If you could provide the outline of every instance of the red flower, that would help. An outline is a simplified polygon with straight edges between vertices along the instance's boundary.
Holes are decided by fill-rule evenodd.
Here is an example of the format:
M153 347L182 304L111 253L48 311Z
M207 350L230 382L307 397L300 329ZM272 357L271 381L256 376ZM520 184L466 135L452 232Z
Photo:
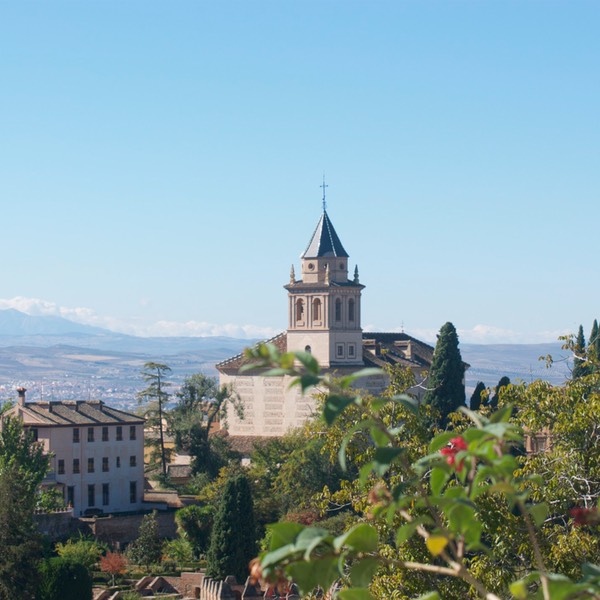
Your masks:
M441 449L440 452L442 455L447 457L446 462L451 466L455 466L456 460L456 455L461 451L467 450L467 442L460 436L451 439L446 447ZM464 462L462 459L456 466L456 471L459 472L462 470Z
M600 516L597 508L583 508L577 507L569 510L570 517L573 517L575 525L586 525L595 524L600 522Z

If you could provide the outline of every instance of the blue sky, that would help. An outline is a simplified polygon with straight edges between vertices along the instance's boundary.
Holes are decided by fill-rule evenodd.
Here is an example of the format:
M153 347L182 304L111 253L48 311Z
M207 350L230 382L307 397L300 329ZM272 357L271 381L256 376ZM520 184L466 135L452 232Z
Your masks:
M364 283L363 324L374 330L404 330L430 340L445 321L453 321L465 342L548 342L600 316L597 231L600 214L600 39L598 2L361 2L343 1L105 2L0 2L0 197L2 205L0 308L14 307L36 314L55 314L136 334L219 334L261 336L286 328L287 308L284 286L321 213L321 175L327 175L329 214Z

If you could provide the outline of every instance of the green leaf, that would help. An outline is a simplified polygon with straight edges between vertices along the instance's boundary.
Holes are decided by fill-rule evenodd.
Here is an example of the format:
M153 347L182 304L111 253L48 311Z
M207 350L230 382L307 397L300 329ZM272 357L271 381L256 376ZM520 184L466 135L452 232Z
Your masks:
M394 460L403 453L403 448L387 447L378 447L375 451L373 463L374 471L380 476L385 474Z
M331 425L339 415L343 412L346 407L354 402L354 398L352 397L336 395L329 395L326 399L323 412L324 419L328 425Z
M300 361L306 369L308 373L315 376L319 374L320 370L319 364L314 355L308 352L296 352L295 356L299 362Z
M539 580L539 573L536 571L530 573L525 577L510 584L509 589L511 593L515 596L516 600L526 600L528 595L528 587L530 584Z
M338 593L337 597L341 600L373 600L373 597L370 593L368 589L364 588L353 588L344 590Z
M280 522L268 526L269 531L271 532L271 536L269 548L269 551L273 551L285 545L294 543L297 537L305 528L304 526L297 523L289 522Z
M413 536L418 526L417 522L413 521L399 527L396 533L396 546L398 547Z
M350 574L352 585L358 588L365 588L369 586L379 566L379 560L373 557L366 557L354 563L351 569Z
M439 496L445 484L448 480L450 476L449 472L445 469L441 467L434 467L431 472L430 479L430 484L433 496Z
M536 525L539 527L543 524L548 515L549 511L549 506L545 503L541 503L537 504L534 504L527 507L528 512L532 517Z
M440 597L438 592L434 591L433 592L429 592L416 598L415 600L441 600L441 597Z
M349 387L358 379L373 376L377 376L382 375L383 371L381 369L373 368L366 368L358 371L350 375L343 377L340 382L341 387L345 389Z
M397 395L392 397L392 400L400 404L406 408L410 412L415 415L419 415L420 405L418 400L409 396L405 394Z
M344 545L358 552L373 552L377 549L378 543L378 534L375 528L365 523L361 523L351 528L349 531L334 539L333 544L334 548L339 551Z
M337 579L342 575L341 565L338 557L327 557L319 559L292 563L286 567L286 572L298 585L303 595L310 593L315 588L319 586L326 589Z
M389 439L385 432L380 429L376 424L370 428L371 437L377 446L382 447L380 446L385 446L389 443Z
M447 513L450 529L456 532L463 534L475 520L475 512L473 508L462 502L455 502L450 508Z

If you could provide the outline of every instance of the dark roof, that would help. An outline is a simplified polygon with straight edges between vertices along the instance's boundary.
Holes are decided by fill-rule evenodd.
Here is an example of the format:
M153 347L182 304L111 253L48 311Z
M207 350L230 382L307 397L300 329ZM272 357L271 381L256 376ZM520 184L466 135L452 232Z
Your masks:
M245 358L243 352L214 365L217 369L217 370L225 372L229 370L237 370L243 365L248 364L248 360ZM282 353L287 351L287 335L286 331L260 343L272 344ZM256 374L256 372L249 372L249 375Z
M324 210L308 245L301 258L313 258L333 256L342 257L347 257L349 256L344 249L338 236L325 210Z
M427 344L405 333L392 332L388 333L382 332L363 332L363 358L365 366L382 368L386 364L398 364L407 367L430 369L434 348ZM249 363L242 353L215 365L220 372L236 372L244 365ZM264 342L274 344L282 354L287 351L287 334L284 332ZM331 370L356 370L356 366L343 365L332 365ZM260 372L249 371L247 375L256 375ZM465 362L465 369L469 366Z
M88 425L131 424L144 423L143 417L108 406L101 401L63 401L61 402L26 402L22 407L15 405L11 411L19 410L25 424L32 423L42 426L47 425L51 426Z

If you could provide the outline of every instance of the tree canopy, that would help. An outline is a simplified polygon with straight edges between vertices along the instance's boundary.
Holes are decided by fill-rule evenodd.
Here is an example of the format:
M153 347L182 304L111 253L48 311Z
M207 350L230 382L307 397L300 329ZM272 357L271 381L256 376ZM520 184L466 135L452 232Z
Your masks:
M440 413L440 424L445 424L449 414L456 411L460 407L465 405L464 367L459 348L458 336L453 323L447 322L442 327L438 336L438 340L434 351L432 363L427 381L427 391L424 397L424 402L430 405Z

